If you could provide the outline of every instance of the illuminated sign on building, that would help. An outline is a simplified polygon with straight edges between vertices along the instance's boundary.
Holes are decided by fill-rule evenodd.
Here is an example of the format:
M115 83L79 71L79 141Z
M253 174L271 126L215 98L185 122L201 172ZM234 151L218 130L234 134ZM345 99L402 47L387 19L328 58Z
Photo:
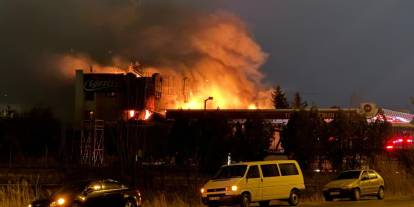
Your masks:
M118 76L110 75L101 74L99 75L85 75L84 78L84 91L89 92L99 91L112 90L117 90L122 87L121 86L119 77L123 77L122 76Z

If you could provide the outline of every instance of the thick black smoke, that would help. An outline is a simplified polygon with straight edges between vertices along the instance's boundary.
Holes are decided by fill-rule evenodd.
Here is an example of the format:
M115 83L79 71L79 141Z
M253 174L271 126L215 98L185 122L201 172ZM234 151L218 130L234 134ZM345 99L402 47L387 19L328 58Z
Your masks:
M188 41L203 28L215 24L212 28L221 27L220 18L226 24L234 25L234 33L239 34L234 41L243 41L238 39L248 39L246 44L240 43L245 48L236 48L232 46L220 48L226 53L226 58L222 59L209 54L209 58L221 64L223 68L233 70L238 68L247 72L239 72L243 80L245 75L251 76L253 85L260 81L261 75L257 68L264 62L266 56L250 37L243 24L238 18L223 13L213 16L206 11L201 11L189 5L166 2L153 1L111 0L72 0L68 1L60 0L13 0L8 1L0 1L0 61L1 73L0 92L9 94L1 97L0 103L41 104L48 105L57 109L60 114L70 120L73 103L73 78L69 75L77 66L70 67L66 64L62 69L62 57L81 57L101 66L111 66L115 64L119 67L126 67L129 63L137 60L150 67L161 68L190 68L198 63L209 53L207 49L194 48L194 41ZM225 62L228 58L241 57L242 61L236 61L237 65L230 65ZM253 47L253 52L245 54L240 52ZM221 35L215 31L211 35ZM214 43L215 39L211 39L209 44Z

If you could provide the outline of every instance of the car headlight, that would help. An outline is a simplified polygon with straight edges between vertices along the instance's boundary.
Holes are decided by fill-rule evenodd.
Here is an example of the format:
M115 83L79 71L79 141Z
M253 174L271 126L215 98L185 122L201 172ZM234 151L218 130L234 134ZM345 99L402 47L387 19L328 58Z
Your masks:
M63 205L65 203L65 199L61 198L60 197L57 201L58 206L59 205Z
M32 207L31 203L30 205L29 203L28 207Z
M234 192L238 190L238 186L236 185L234 185L230 187L226 187L226 191L233 191Z
M237 191L238 189L239 188L235 185L231 186L231 188L232 191Z
M86 199L86 197L82 195L79 195L78 197L80 201L84 202Z
M101 188L101 186L99 185L94 185L92 188L97 191L98 190L102 189Z
M66 201L65 200L64 198L58 198L57 200L52 202L50 205L51 207L60 206L64 205Z
M203 189L202 187L200 190L201 193L204 193L205 191L204 187Z

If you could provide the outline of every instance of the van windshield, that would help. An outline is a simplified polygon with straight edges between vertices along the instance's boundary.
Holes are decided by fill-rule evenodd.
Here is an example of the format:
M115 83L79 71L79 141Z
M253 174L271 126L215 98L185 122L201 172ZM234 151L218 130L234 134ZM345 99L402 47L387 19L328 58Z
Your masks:
M358 179L360 175L361 171L344 171L346 172L342 172L336 179L336 180L349 179Z
M233 165L231 166L227 166L221 167L214 177L213 179L226 179L238 177L243 177L246 171L247 167L246 165Z

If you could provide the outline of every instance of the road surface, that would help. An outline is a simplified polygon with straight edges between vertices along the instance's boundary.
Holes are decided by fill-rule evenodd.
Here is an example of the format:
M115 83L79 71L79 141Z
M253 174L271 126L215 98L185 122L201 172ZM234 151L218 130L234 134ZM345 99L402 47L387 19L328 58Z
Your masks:
M299 207L414 207L414 195L413 197L397 198L387 198L383 200L372 199L366 198L368 199L362 199L359 201L340 200L336 200L331 202L311 202L313 203L306 202L299 205ZM281 203L273 203L272 201L271 206L274 207L288 206L287 204Z

